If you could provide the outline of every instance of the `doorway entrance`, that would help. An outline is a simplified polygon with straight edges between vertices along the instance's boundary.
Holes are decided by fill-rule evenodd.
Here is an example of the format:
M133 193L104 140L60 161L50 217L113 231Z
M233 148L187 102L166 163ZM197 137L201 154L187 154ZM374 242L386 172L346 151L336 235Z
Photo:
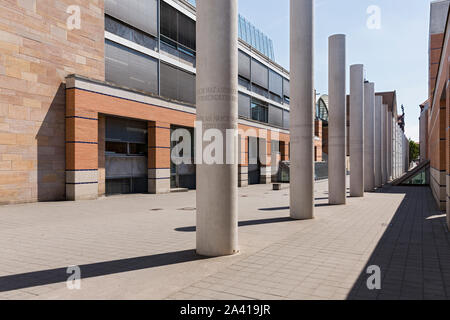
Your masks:
M195 163L194 130L193 128L177 126L171 125L171 138L176 141L171 141L171 189L196 189L196 167ZM190 157L181 151L177 154L174 154L173 150L177 144L182 143L186 139L190 139ZM177 164L172 160L178 159L180 160L190 158L190 163L183 163ZM183 161L177 161L178 163Z
M126 194L135 193L148 193L148 130L147 122L115 117L106 117L105 140L105 163L106 185L106 195Z

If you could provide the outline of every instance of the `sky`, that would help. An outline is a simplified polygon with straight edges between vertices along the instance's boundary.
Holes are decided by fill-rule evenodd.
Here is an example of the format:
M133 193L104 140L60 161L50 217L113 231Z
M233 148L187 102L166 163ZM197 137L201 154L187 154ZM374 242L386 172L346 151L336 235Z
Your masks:
M328 93L328 36L335 34L345 34L347 39L347 92L349 87L349 65L361 63L365 65L367 80L375 83L376 92L397 90L398 113L402 104L405 106L406 120L406 136L416 141L419 141L419 105L427 99L428 91L428 41L430 0L315 0L315 86L319 94ZM259 29L274 41L275 61L289 70L289 0L239 0L239 12ZM369 7L375 5L380 9L379 29L369 28L367 21L373 21L373 11L367 12Z

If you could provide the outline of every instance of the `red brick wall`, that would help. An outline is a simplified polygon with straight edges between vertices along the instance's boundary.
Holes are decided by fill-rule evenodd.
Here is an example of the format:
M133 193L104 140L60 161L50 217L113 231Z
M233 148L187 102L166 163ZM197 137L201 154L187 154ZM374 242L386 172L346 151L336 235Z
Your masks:
M6 0L0 2L0 204L55 200L65 200L65 96L64 81L67 74L76 73L100 80L104 80L104 0L20 0ZM67 7L74 4L81 7L81 30L68 30L66 22L70 14L66 13Z
M91 92L70 88L67 92L67 113L78 118L67 120L68 142L73 138L77 141L100 143L97 124L89 123L90 119L97 119L101 120L103 115L109 115L143 120L151 122L149 136L162 140L150 141L149 147L160 146L169 147L170 137L164 135L170 132L166 130L158 130L158 127L168 128L172 125L193 128L196 116L192 114L165 108L150 105ZM101 169L102 162L99 158L98 146L94 144L75 144L67 148L66 168L70 170L81 169ZM267 149L266 165L270 167L271 159L271 140L273 139L281 142L281 153L284 160L289 160L289 135L285 133L277 133L260 129L247 125L240 124L239 129L244 131L249 136L260 136L266 133ZM170 149L155 149L149 151L150 168L163 168L170 167ZM248 154L244 162L248 164ZM98 120L98 127L100 127L102 122ZM247 139L241 137L245 144ZM152 132L153 128L159 132Z
M323 122L320 120L315 120L315 124L314 122L315 127L314 132L315 132L315 136L319 138L319 140L314 140L314 149L315 151L314 160L318 162L321 162L323 158L322 157L322 142L323 136L322 132L323 128Z
M429 112L428 137L428 152L431 163L431 179L430 184L434 195L441 209L445 210L447 198L446 188L449 160L449 144L448 127L449 119L448 102L447 85L449 78L449 62L450 52L449 43L445 43L445 34L431 35L430 42L430 63L429 78L430 84L429 91L431 108ZM449 32L448 25L446 32Z
M429 96L431 99L436 85L437 75L440 60L442 52L444 37L444 33L439 34L435 34L430 36L429 61Z

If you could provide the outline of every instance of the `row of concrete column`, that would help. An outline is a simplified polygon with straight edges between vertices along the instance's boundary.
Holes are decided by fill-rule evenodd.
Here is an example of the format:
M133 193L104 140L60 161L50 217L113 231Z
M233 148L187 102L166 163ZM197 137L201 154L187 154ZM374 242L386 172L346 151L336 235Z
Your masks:
M365 192L372 192L381 187L389 181L400 177L408 168L408 161L407 140L403 132L397 123L393 111L388 105L383 103L383 96L375 94L375 84L364 80L364 66L360 64L350 66L350 109L349 116L350 125L349 129L350 171L350 197L363 197ZM329 38L329 193L329 203L335 205L346 203L346 133L346 47L344 35L334 35Z
M238 46L238 7L237 0L197 0L197 121L202 121L203 130L214 128L220 131L225 138L227 129L237 130L238 110ZM314 0L290 0L290 84L291 88L290 119L290 214L293 219L312 219L314 215L314 107L315 103L313 69L314 61ZM374 84L364 82L364 65L353 65L350 69L350 165L351 171L350 195L361 198L365 191L371 191L387 182L390 176L390 148L393 140L389 138L389 117L387 107L375 93ZM230 164L197 164L197 251L200 255L211 256L231 255L239 251L238 240L238 200L237 181L238 165L236 161ZM346 53L344 35L336 35L329 38L329 103L329 198L331 204L344 204L346 199ZM237 151L237 139L224 145L223 155Z
M395 122L393 125L393 135L392 137L393 151L391 159L392 159L392 179L396 179L400 177L403 173L409 169L409 142L399 125Z
M197 121L202 121L203 130L214 128L221 131L225 137L227 129L237 129L238 55L238 7L237 0L197 0ZM313 30L314 0L291 0L290 5L291 20L290 24L291 72L290 154L291 166L290 201L291 217L295 219L312 219L314 211L314 129L313 123L314 109L313 48ZM197 165L197 253L206 256L217 256L234 254L239 251L237 226L238 224L237 183L238 162L230 164ZM238 148L234 141L224 146L224 154Z

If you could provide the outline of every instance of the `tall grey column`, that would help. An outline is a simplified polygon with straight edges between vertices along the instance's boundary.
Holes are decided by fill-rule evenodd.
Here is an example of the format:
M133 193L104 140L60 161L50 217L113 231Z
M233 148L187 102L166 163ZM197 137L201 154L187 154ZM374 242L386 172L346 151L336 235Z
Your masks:
M375 90L374 83L367 82L364 86L364 183L366 192L370 192L374 191L375 187L375 162L374 158L375 154L375 127L374 129L375 121Z
M393 154L394 160L393 164L394 168L394 179L397 179L398 177L398 154L399 150L398 145L398 133L397 126L395 123L393 126L393 136L394 140L393 147Z
M314 45L313 41L314 29L313 25L314 19L314 0L290 0L290 82L291 90L290 129L291 149L290 158L291 162L290 169L290 214L293 219L312 219L314 215L314 147L313 143L314 135L313 119L314 115L314 99L313 59Z
M364 130L364 66L360 64L350 66L350 133L349 131L350 139L350 196L355 197L364 197Z
M393 113L392 111L388 111L388 180L392 180L393 170Z
M375 185L378 189L382 186L382 119L381 121L382 97L377 95L375 98Z
M329 38L329 107L329 122L328 129L329 153L328 157L329 177L329 203L335 205L346 204L346 40L345 35L334 35Z
M238 0L197 0L197 105L197 121L202 121L203 132L209 129L217 129L222 133L222 137L227 137L226 131L231 129L236 131L236 138L224 143L223 152L224 156L223 164L209 164L203 160L203 164L197 164L197 226L196 237L198 254L206 256L217 256L230 255L238 252L238 166L237 155L232 157L236 161L225 161L231 156L226 154L227 149L237 154L237 131L238 105L237 101L238 83ZM203 141L203 148L209 144Z
M380 113L381 121L381 125L380 129L381 133L381 185L384 185L385 169L385 158L386 160L385 153L385 114L384 109L385 111L385 105L381 103L381 106L379 111Z
M383 103L382 108L382 160L382 185L386 184L387 180L387 162L388 156L387 129L387 105Z
M385 125L385 131L386 137L385 135L386 150L386 154L385 152L386 157L385 168L386 173L385 182L387 184L389 180L389 157L390 159L389 150L389 106L387 105L385 105L385 118L386 116Z

